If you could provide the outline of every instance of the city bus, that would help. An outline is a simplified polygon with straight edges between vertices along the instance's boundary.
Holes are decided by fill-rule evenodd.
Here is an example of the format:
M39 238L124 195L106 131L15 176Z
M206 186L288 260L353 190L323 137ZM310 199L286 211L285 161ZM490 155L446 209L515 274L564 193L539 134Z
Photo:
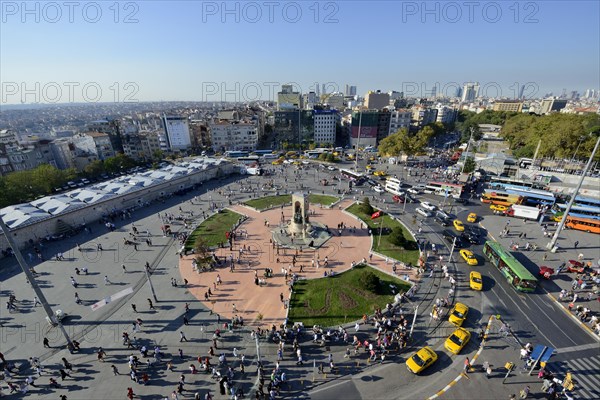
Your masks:
M568 215L565 225L567 228L579 230L584 231L589 233L593 233L600 234L600 220L596 219L575 217L576 216Z
M503 190L508 186L516 188L524 188L545 189L548 187L541 182L531 181L523 181L507 177L497 176L491 176L490 179L489 187L494 189Z
M273 154L273 150L267 149L269 150L257 150L253 151L253 155L256 155L261 156Z
M247 156L245 157L241 157L237 158L237 161L245 165L250 165L259 164L260 157L258 156Z
M491 241L486 241L483 251L493 265L496 266L512 287L518 291L525 292L534 292L538 284L538 280L511 254L503 246L497 242Z
M424 193L432 193L437 195L451 197L456 198L460 198L462 194L463 190L463 185L459 184L455 184L442 182L429 182L425 187Z
M394 195L400 196L404 196L404 192L401 189L402 184L400 180L396 178L387 178L385 186L385 190L389 192Z
M587 197L581 196L577 195L579 196L576 196L574 204L580 206L584 207L586 206L600 208L600 199L598 199Z
M546 205L550 206L555 205L556 199L553 193L548 191L529 188L522 188L518 189L507 185L504 190L510 194L515 194L523 197L522 204L533 206L542 205Z
M487 204L491 204L509 206L515 204L521 204L522 200L520 196L514 194L510 194L506 192L492 189L485 189L483 194L481 196L481 202Z
M249 155L249 153L245 151L226 151L224 154L225 157L229 158L233 158L248 157Z
M366 179L364 175L365 174L355 172L347 169L340 169L340 173L344 178L348 179L356 185L361 185Z
M569 215L575 217L593 219L600 220L600 207L585 206L573 205L570 210ZM557 222L561 220L563 216L567 206L566 204L562 204L556 203L552 209L553 219Z

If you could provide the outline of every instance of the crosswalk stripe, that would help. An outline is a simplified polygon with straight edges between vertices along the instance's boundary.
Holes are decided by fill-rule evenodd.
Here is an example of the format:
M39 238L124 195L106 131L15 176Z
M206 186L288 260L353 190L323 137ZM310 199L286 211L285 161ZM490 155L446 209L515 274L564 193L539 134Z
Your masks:
M581 382L581 388L588 391L594 392L596 387L598 387L598 382L595 383L596 379L592 378L593 375L582 374L582 372L589 369L584 363L582 359L576 360L570 360L571 365L576 367L576 371L571 371L574 375L575 380ZM596 397L595 395L591 397Z

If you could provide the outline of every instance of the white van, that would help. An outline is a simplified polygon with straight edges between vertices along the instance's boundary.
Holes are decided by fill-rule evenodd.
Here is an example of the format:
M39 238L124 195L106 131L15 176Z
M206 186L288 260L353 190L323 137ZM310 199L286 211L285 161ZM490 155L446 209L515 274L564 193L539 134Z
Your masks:
M427 218L432 216L432 213L422 208L416 208L416 213L421 214L419 215L423 216Z

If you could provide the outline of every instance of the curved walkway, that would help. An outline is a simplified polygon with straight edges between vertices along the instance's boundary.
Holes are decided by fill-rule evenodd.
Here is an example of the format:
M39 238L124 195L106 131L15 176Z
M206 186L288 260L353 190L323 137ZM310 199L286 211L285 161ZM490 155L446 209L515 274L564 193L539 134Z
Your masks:
M282 210L286 220L290 220L292 216L290 206L259 212L244 206L231 206L231 210L248 216L247 220L239 226L238 232L247 231L247 238L242 235L238 236L232 251L227 248L218 249L216 253L220 257L228 257L232 254L235 260L244 244L251 251L243 253L241 265L237 263L233 272L224 267L212 272L195 273L191 265L193 255L187 256L180 259L179 267L182 278L187 279L190 293L204 303L206 307L228 320L236 315L242 316L248 324L260 325L257 315L263 315L262 322L269 325L282 323L286 316L286 310L279 299L282 292L287 300L290 293L282 269L291 267L292 257L295 251L281 249L278 256L270 241L272 229L276 229L281 217ZM328 209L312 206L316 214L311 216L312 220L327 225L336 234L319 249L307 249L298 254L296 266L292 271L302 278L317 278L323 276L324 268L311 267L311 259L328 259L328 268L338 273L350 269L351 262L360 262L364 257L368 260L372 242L366 228L361 230L361 221L341 211L353 203L350 199L340 202L337 208ZM385 259L373 255L369 265L392 274L392 263L386 264ZM267 279L267 286L256 286L254 282L255 271L262 280L265 268L272 268L274 276ZM407 274L411 281L416 279L415 271L399 271L401 277ZM336 226L342 222L347 226L340 237L337 234ZM205 301L204 295L210 286L213 293L209 302ZM223 282L215 291L214 286L218 274ZM305 266L300 274L300 265ZM265 221L269 222L269 227L265 226ZM233 304L238 311L234 313Z

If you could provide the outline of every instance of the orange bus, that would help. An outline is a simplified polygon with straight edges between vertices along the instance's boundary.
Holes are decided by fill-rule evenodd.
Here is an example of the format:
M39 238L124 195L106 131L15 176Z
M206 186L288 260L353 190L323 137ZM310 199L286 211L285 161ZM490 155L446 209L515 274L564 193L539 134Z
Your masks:
M515 204L520 204L523 199L521 196L501 191L489 189L486 189L481 196L482 203L509 206Z
M600 234L600 220L584 218L576 217L568 215L566 221L565 226L572 229L581 230L589 233L593 233Z

